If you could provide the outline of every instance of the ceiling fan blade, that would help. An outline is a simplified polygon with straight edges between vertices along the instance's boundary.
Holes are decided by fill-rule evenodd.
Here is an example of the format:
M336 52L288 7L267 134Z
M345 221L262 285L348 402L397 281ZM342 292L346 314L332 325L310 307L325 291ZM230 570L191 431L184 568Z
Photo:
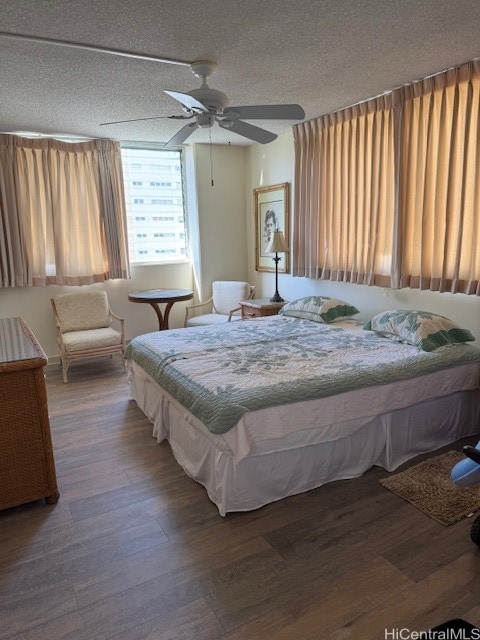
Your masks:
M277 138L277 135L269 131L244 122L240 120L229 120L228 123L223 124L223 120L218 120L219 124L221 127L257 142L263 144L269 143Z
M301 120L305 118L305 113L302 107L296 104L281 104L277 105L238 106L229 107L223 110L223 116L234 119L262 119Z
M168 95L180 102L183 106L196 112L203 112L208 113L208 108L194 97L187 94L182 93L174 91L167 90L163 91Z
M175 147L183 143L198 127L197 122L193 122L186 125L175 134L175 135L163 146L167 148L171 147Z
M161 116L141 118L131 119L126 120L109 122L102 123L101 122L99 126L111 125L123 123L136 122L149 120L164 119L178 119L183 120L192 118L193 116L172 115L170 116Z

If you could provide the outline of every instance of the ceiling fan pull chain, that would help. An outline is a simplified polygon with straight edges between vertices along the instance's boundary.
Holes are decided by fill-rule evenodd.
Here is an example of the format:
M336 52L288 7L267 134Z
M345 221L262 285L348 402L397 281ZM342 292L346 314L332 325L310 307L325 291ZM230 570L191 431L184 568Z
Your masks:
M211 127L209 130L209 139L210 145L209 143L210 149L210 164L211 180L211 184L212 188L214 186L213 171L213 163L212 148L212 144Z

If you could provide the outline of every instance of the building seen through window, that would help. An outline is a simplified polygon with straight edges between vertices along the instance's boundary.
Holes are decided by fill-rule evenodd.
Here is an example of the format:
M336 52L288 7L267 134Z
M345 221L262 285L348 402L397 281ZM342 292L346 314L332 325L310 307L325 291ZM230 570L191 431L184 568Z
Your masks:
M148 149L122 148L122 159L128 228L129 256L132 263L139 262L143 263L179 260L184 260L187 254L181 155L179 151Z

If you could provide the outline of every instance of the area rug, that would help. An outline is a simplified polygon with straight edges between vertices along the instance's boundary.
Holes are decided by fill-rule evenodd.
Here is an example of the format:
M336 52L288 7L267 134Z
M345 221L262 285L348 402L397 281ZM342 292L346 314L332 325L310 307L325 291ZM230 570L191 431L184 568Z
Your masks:
M450 525L464 518L480 509L480 485L469 488L459 487L452 482L450 475L451 470L456 463L465 458L462 452L452 450L417 464L400 473L394 474L379 480L380 484L409 502L432 518L444 525Z

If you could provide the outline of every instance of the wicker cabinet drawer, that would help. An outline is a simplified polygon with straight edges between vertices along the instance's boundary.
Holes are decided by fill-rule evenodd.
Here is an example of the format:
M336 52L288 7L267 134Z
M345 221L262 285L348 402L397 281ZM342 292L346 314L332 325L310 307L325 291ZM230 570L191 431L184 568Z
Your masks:
M0 509L44 498L50 503L57 501L59 496L57 486L50 431L45 383L43 368L47 361L46 356L25 322L19 318L0 319Z

